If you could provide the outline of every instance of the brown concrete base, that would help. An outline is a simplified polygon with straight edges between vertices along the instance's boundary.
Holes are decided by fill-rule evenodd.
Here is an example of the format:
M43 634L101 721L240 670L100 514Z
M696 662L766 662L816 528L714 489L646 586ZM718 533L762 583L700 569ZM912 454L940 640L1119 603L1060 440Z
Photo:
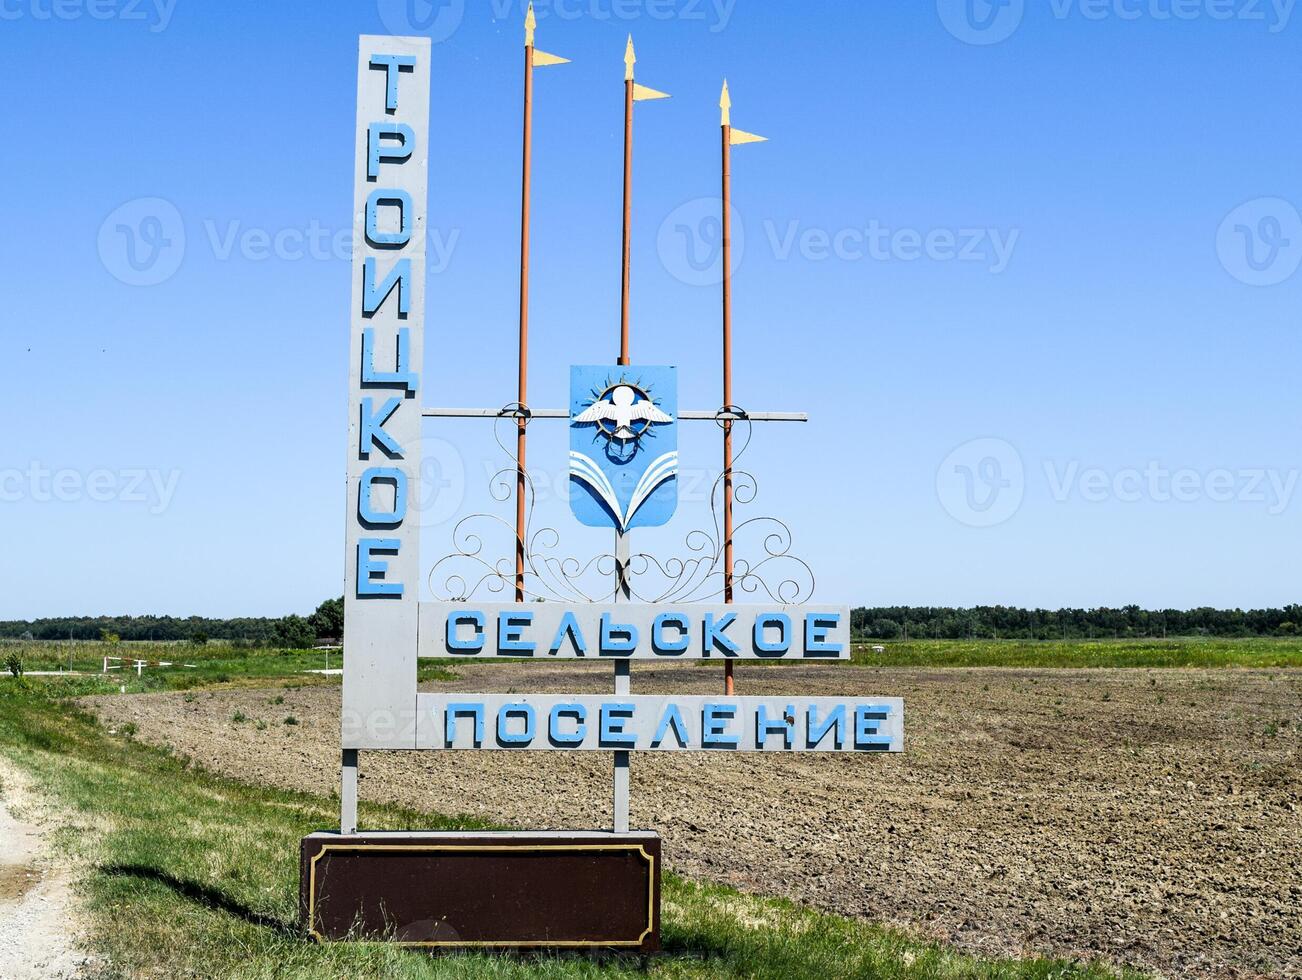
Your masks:
M302 839L300 905L304 927L315 940L388 940L402 945L455 949L618 949L645 954L660 950L661 838L653 833L546 832L530 833L363 833L347 836L321 832Z

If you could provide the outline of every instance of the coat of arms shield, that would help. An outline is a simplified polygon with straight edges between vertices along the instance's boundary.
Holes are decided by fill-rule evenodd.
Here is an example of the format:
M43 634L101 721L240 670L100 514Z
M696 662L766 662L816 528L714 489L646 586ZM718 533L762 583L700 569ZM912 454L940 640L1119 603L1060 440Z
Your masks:
M677 378L674 366L575 366L571 367L570 450L571 511L585 526L608 527L623 532L635 527L661 526L668 522L676 509L678 464L677 437Z

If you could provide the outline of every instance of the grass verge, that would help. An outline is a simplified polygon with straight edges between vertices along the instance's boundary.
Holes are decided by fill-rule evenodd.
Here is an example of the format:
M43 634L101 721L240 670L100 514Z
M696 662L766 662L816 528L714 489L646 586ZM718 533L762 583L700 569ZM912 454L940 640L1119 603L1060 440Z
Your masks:
M0 654L16 654L27 672L71 671L79 675L78 681L86 686L84 693L111 693L125 688L125 693L218 687L261 686L278 681L304 686L340 684L340 676L318 673L343 667L340 650L291 650L236 647L217 643L200 646L191 644L74 642L70 643L35 641L24 643L11 642L0 644ZM454 677L443 662L422 659L418 667L419 681L447 680ZM104 674L104 657L119 658L131 665L136 659L148 662L139 675L133 666L117 667ZM160 660L172 664L167 667L156 666Z
M80 687L69 681L22 681L0 687L0 754L26 774L57 816L53 843L77 865L95 951L109 957L111 975L262 978L451 977L702 977L1023 978L1027 980L1088 980L1121 975L1099 966L1044 960L1002 960L971 957L872 924L814 912L781 900L753 897L667 875L664 884L664 953L644 969L637 960L585 957L433 956L378 944L316 945L303 939L296 924L298 839L335 821L337 810L332 799L248 785L201 771L174 755L107 732L65 699ZM363 804L362 823L372 829L483 829L476 821Z
M852 661L860 665L894 667L1128 668L1273 668L1302 667L1302 638L1220 638L1110 639L1092 640L1036 641L1022 640L963 640L855 641ZM308 672L342 667L339 651L241 649L219 644L197 647L189 644L19 643L0 644L5 652L18 652L27 671L77 670L85 687L81 693L139 692L220 687L263 686L276 682L299 686L339 684L339 676ZM172 668L146 667L140 677L132 669L100 674L104 655L174 662ZM418 681L454 680L458 664L448 660L420 660L418 667ZM783 662L747 661L747 666L784 666ZM717 661L700 661L701 669L717 669Z
M1226 667L1263 668L1302 667L1302 638L1154 638L1050 641L1005 640L951 640L867 641L854 643L853 660L856 664L892 667L1133 668L1215 668ZM884 648L876 653L873 646Z

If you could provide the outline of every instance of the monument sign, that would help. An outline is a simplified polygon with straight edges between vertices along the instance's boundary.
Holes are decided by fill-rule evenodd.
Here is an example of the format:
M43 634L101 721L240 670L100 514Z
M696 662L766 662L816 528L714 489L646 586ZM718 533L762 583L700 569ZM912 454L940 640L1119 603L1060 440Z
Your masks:
M500 409L423 408L425 266L431 60L429 39L362 36L359 47L347 481L341 815L338 832L312 834L302 842L302 911L308 932L318 939L379 938L429 947L605 947L650 953L658 949L662 841L656 832L628 830L628 770L631 752L901 752L904 708L900 698L746 697L736 695L731 665L740 661L844 662L850 658L850 610L767 588L764 603L735 603L735 590L756 592L760 565L785 555L766 541L767 557L749 565L735 555L733 429L759 421L802 421L795 413L748 413L732 404L730 269L724 277L724 402L720 410L680 411L675 366L634 366L629 358L628 274L633 103L666 96L634 82L631 40L626 55L625 244L619 362L572 367L570 405L562 410L534 410L526 403L530 187L533 68L566 60L534 49L531 10L525 46L525 122L518 400ZM359 751L608 751L613 757L614 827L526 833L359 832L357 818ZM420 494L420 436L426 420L455 416L503 420L516 430L514 570L466 551L488 571L441 601L428 594L413 507ZM725 519L714 548L696 547L699 558L658 564L672 584L647 601L634 580L651 558L630 554L629 537L636 529L669 524L678 510L679 422L708 420L723 431L724 466L719 485ZM538 419L563 419L570 428L571 509L576 523L610 530L613 552L584 565L542 561L527 523L526 427ZM567 661L615 668L611 695L453 694L417 690L419 659ZM632 663L701 660L727 665L724 693L715 696L631 693ZM723 129L725 222L732 145L761 139L730 128L725 88ZM594 569L612 582L604 596L586 596L570 578L575 568ZM485 601L481 584L496 592L513 583L515 602ZM547 588L548 569L565 581Z

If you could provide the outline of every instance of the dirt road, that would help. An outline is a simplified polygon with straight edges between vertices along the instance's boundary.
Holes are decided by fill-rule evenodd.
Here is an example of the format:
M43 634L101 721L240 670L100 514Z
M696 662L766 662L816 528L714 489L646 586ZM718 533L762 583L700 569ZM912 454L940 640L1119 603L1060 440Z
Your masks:
M933 670L776 667L739 670L742 694L897 694L906 698L906 752L893 757L634 755L632 824L662 831L669 865L683 873L904 927L975 952L1103 958L1182 976L1302 976L1302 670L1220 671ZM135 721L141 738L170 745L209 767L245 779L328 794L337 785L338 688L275 689L105 698L88 702L107 722ZM535 828L603 826L609 818L610 758L604 754L488 753L363 755L362 797ZM596 693L610 688L606 668L495 664L465 666L451 690ZM719 686L718 667L634 669L634 692L713 693Z
M57 863L45 843L41 828L16 818L12 811L30 800L18 772L0 760L0 779L4 784L0 796L0 977L4 980L61 980L81 976L91 970L92 961L76 949L74 908L68 872Z

